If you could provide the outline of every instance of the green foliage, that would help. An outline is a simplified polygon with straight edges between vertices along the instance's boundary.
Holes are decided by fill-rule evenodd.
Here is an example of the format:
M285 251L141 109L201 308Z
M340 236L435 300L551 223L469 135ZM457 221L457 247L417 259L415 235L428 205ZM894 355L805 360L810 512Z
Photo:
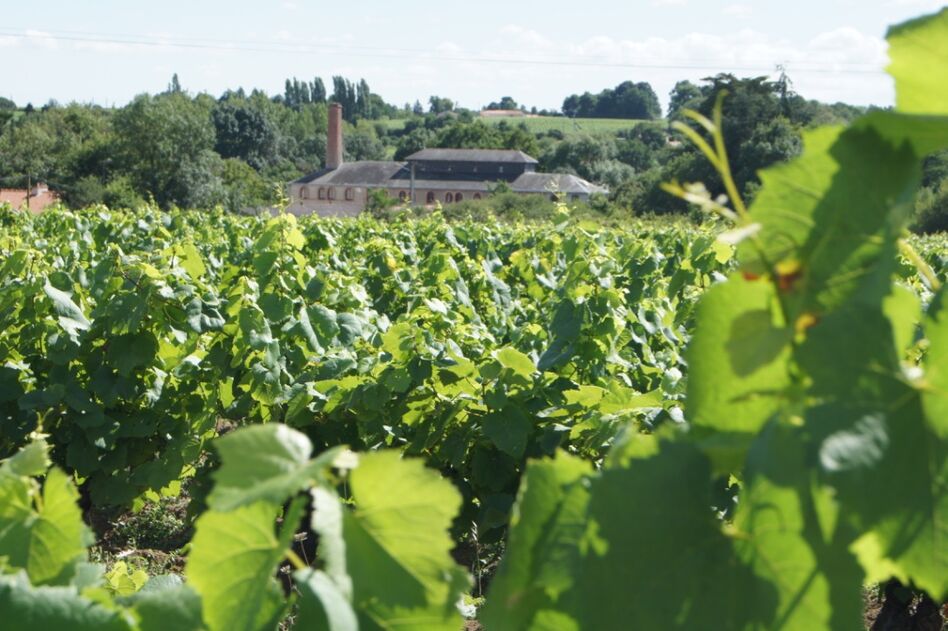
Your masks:
M614 88L603 90L598 96L588 92L582 95L571 95L564 100L562 110L564 115L570 117L648 119L660 118L661 109L657 96L648 82L635 83L631 81L625 81Z

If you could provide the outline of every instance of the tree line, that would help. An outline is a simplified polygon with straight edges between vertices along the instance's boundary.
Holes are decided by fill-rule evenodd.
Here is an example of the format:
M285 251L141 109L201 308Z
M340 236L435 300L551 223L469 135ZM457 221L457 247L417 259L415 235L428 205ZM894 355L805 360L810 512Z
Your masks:
M287 182L324 165L328 101L342 103L346 117L345 148L347 161L399 159L426 147L518 149L537 158L543 171L572 173L611 188L609 199L599 201L609 212L631 214L689 212L687 205L663 192L663 181L704 181L715 194L724 190L705 159L668 127L687 107L709 115L718 94L725 89L725 136L735 178L748 200L756 193L759 169L799 154L803 129L854 120L865 108L809 100L795 93L789 78L738 77L724 73L698 82L680 81L671 92L664 120L655 93L647 83L627 81L598 94L569 95L560 114L578 117L635 117L643 120L612 133L546 131L535 133L524 123L486 122L449 98L433 95L426 102L394 106L372 92L366 81L333 76L331 93L321 79L286 79L283 94L269 95L262 91L229 90L218 97L186 92L175 75L164 93L140 95L121 109L79 104L19 108L7 99L0 99L0 185L22 187L29 181L45 180L72 205L134 206L150 199L162 206L207 207L219 204L234 210L273 205ZM948 229L948 155L935 155L926 162L918 208L918 226L924 230ZM521 106L509 95L489 104L494 109L516 109Z

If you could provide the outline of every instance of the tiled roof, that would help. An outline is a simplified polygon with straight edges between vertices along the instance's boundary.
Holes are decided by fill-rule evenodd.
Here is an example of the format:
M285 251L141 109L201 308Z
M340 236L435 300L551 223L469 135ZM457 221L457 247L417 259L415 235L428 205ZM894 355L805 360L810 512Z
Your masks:
M296 184L318 184L344 186L365 186L369 187L386 185L392 179L400 176L406 179L410 177L405 163L388 161L360 161L362 162L344 163L336 169L323 169L310 174L295 181Z
M320 186L348 186L372 188L391 188L408 189L410 185L410 169L405 163L386 161L365 161L363 162L345 163L335 170L322 169L299 179L293 183ZM554 192L577 194L608 193L607 189L589 182L574 175L541 173L524 173L509 184L513 192L548 194ZM487 192L495 183L480 180L428 179L417 178L415 182L415 189L457 191Z
M446 149L428 148L417 152L407 157L406 161L437 161L514 163L537 164L537 160L519 150L468 149Z
M0 205L8 204L15 209L25 209L28 191L24 189L0 189ZM29 198L29 208L32 213L39 213L47 207L59 201L57 196L54 192L46 190L37 195Z
M603 187L596 185L574 175L566 174L532 173L524 173L509 185L514 192L527 193L545 193L560 192L570 194L608 193L608 190Z

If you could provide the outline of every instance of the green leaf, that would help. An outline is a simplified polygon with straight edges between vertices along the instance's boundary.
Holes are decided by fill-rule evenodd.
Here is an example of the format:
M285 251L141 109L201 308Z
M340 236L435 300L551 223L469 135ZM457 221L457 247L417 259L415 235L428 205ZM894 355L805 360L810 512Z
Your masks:
M278 506L265 502L258 502L227 513L208 511L198 519L185 571L188 582L200 595L203 603L203 617L209 631L253 631L272 630L284 612L285 604L282 591L273 577L276 569L287 548L274 532L274 524L279 512Z
M151 332L143 332L135 334L122 335L111 339L108 343L107 355L111 364L117 369L119 374L126 377L131 376L135 369L149 365L155 360L159 349L158 341Z
M572 300L566 299L558 304L550 329L551 340L547 347L538 360L537 367L540 371L556 370L567 364L575 354L584 318L583 307L574 303Z
M914 291L901 285L894 285L891 294L884 299L883 310L890 323L896 349L900 356L904 354L915 341L918 325L921 315L921 303Z
M351 478L351 488L357 509L344 515L344 527L347 570L353 585L353 601L361 629L422 629L456 631L463 624L455 605L469 583L468 575L455 564L450 554L453 544L448 532L461 503L460 494L435 472L426 469L420 461L404 460L395 452L376 452L364 456Z
M44 292L52 302L54 311L58 316L59 324L68 332L70 336L75 337L79 331L85 331L90 329L91 324L82 311L73 301L71 295L56 288L47 280L44 286Z
M533 428L530 420L519 407L509 406L502 411L490 412L483 417L482 424L484 435L492 441L497 448L516 459L520 459L524 454L530 433Z
M511 375L517 378L514 383L517 385L528 386L533 383L533 374L537 371L532 358L512 347L505 347L493 352L493 356L504 368L509 369Z
M754 577L749 570L737 561L731 540L726 537L711 510L711 472L707 459L692 446L684 443L664 443L657 454L631 459L626 467L606 469L590 486L589 521L571 591L562 598L581 629L732 629L773 628L774 588Z
M214 510L227 511L263 500L273 504L281 504L322 477L322 473L338 455L341 448L326 451L313 461L309 460L313 445L305 435L282 424L273 423L244 427L213 442L222 460L222 465L214 474L215 486L208 498L208 503Z
M32 477L42 475L50 467L48 444L43 440L34 440L22 448L15 454L0 464L0 473L16 476Z
M854 547L871 581L882 581L893 574L905 582L912 582L938 600L948 596L948 546L943 545L948 538L948 446L934 435L925 421L920 398L916 391L904 387L891 395L892 405L886 409L847 399L839 403L831 403L811 409L807 414L806 423L815 443L811 460L819 463L825 483L833 488L844 513L861 535Z
M17 630L70 631L131 631L131 627L120 613L79 595L74 587L32 587L23 573L13 576L0 576L0 619L4 629Z
M769 262L781 275L781 292L788 309L786 320L794 324L802 314L815 314L817 318L838 307L858 293L862 301L880 301L889 291L889 278L894 265L895 244L910 213L919 176L918 159L909 145L892 145L880 136L874 127L848 129L843 133L831 128L817 130L804 135L805 149L803 155L789 163L770 168L761 173L763 186L751 209L751 217L762 226L756 238L742 243L739 257L745 269L758 274L767 273Z
M200 253L192 242L187 242L179 247L180 264L188 273L192 279L199 279L206 275L207 270Z
M697 309L697 324L687 355L689 368L687 417L695 426L739 434L755 434L782 405L782 394L790 385L787 365L790 355L791 332L779 325L779 316L775 315L775 293L772 285L764 280L749 282L735 275L728 282L714 286L702 298Z
M42 501L31 502L30 481L6 476L0 478L0 497L4 500L0 510L0 557L5 556L13 567L26 569L32 583L38 585L55 582L64 583L78 562L85 559L87 543L90 537L78 505L79 495L70 478L59 469L55 468L49 471L43 488Z
M837 520L838 508L832 500L832 490L812 484L807 465L808 456L801 431L775 422L768 425L754 444L749 455L745 481L734 522L737 533L735 544L739 556L755 573L764 592L745 594L749 608L757 608L761 603L761 595L767 600L777 599L770 627L789 631L808 631L814 629L863 630L861 589L863 574L849 548L853 533Z
M896 81L896 106L899 111L917 114L948 114L948 89L939 70L948 67L948 7L936 14L916 19L891 28L887 36L891 61L888 71Z
M488 628L524 629L537 627L537 617L557 609L559 596L573 585L581 538L586 529L589 492L581 481L593 471L587 462L560 452L555 459L531 462L522 478L519 494L512 514L506 551L500 566L493 579L485 607L479 613L479 620Z
M925 334L929 341L928 351L925 360L925 378L922 399L926 418L930 426L941 441L948 440L948 290L942 289L933 300L927 314L925 325Z
M300 594L298 617L296 624L298 628L316 631L320 630L333 631L359 631L358 620L350 602L335 583L324 572L309 570L295 572L294 578Z
M199 631L203 628L201 599L191 587L183 584L180 580L162 583L152 579L143 589L126 601L133 609L139 622L137 631L163 631L173 629L177 631Z

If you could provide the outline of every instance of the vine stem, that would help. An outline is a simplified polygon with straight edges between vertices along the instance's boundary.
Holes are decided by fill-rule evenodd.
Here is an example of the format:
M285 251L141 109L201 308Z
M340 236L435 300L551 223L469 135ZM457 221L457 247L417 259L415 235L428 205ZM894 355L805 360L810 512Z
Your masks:
M292 550L287 550L286 555L287 560L293 565L295 569L300 570L304 570L308 568L308 565Z
M938 291L943 285L929 264L922 258L911 244L905 238L899 238L898 243L900 252L914 265L919 273L928 284L932 291Z

